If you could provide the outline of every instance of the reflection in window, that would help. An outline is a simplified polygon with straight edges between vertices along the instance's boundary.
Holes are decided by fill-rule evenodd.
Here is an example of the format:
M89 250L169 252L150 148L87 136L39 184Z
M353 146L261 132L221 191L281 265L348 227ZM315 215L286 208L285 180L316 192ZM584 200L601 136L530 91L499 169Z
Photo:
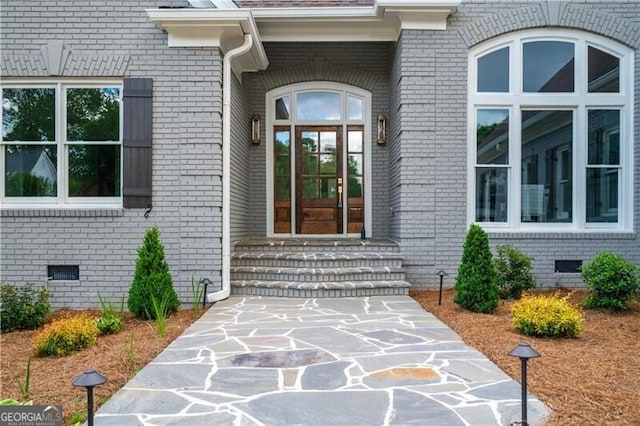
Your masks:
M339 93L327 92L305 92L297 94L296 103L296 114L298 120L340 120L342 116L341 111L341 96Z
M363 143L363 130L361 126L350 126L347 135L347 149L348 153L347 158L348 175L347 186L348 196L350 199L363 197L364 160ZM352 204L357 204L355 200L351 200Z
M279 119L288 120L290 116L290 96L286 95L275 100L276 108L275 107L276 115L276 119L281 120Z
M118 141L120 132L119 125L119 90L115 88L69 88L67 92L67 141Z
M8 145L5 149L5 196L10 197L55 197L57 193L57 166L56 145Z
M503 167L481 167L476 169L476 221L481 222L507 222L508 180L507 168Z
M22 88L3 88L2 93L2 138L5 142L10 141L55 141L55 89L51 88L28 89Z
M522 169L529 169L528 175L521 185L521 222L571 222L573 215L572 199L573 187L572 177L573 161L572 155L573 145L573 111L546 110L542 111L522 111L521 135ZM533 162L532 158L542 157L545 161ZM539 169L534 172L530 170L532 162Z
M588 49L588 92L611 92L615 93L619 92L619 74L620 60L616 57L593 47L589 46Z
M288 130L277 130L275 133L274 154L275 160L274 172L275 182L275 188L274 192L276 200L288 200L291 198L290 183L291 180L290 175L290 135Z
M509 111L504 109L481 109L477 111L477 124L476 128L477 136L477 164L508 164L509 156Z
M588 110L588 149L587 182L586 188L587 206L586 221L590 223L597 222L618 222L618 197L620 161L620 110Z
M363 99L359 98L349 95L348 98L348 120L362 120L364 116L363 109Z
M507 222L507 199L509 155L509 110L503 109L479 109L477 113L476 134L476 221L487 222Z
M539 41L523 43L523 92L574 92L574 43L552 41Z
M509 92L509 48L506 47L490 53L478 58L477 67L478 67L477 92Z
M69 150L69 197L114 197L120 195L120 145L70 145Z

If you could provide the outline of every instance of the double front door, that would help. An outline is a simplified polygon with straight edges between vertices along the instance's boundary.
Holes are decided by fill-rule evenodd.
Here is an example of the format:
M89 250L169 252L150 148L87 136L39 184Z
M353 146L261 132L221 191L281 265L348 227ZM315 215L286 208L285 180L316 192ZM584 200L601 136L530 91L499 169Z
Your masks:
M274 192L275 196L274 229L275 233L292 233L304 235L359 233L364 225L364 171L363 130L362 126L294 126L294 142L290 143L291 128L275 128L275 161ZM294 168L291 167L290 159L294 159Z

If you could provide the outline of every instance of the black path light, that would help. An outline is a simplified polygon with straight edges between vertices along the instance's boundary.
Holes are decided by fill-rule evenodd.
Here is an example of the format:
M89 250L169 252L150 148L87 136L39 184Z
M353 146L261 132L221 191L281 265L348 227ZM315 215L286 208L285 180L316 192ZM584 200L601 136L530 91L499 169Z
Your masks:
M528 425L527 414L527 361L531 358L536 358L541 356L537 351L533 349L529 343L519 343L515 348L508 352L508 356L518 357L521 362L521 401L522 425Z
M440 271L436 272L436 275L440 277L439 292L439 296L438 305L441 305L442 296L443 284L443 278L449 275L443 270L438 270Z
M204 308L206 304L207 298L207 290L208 286L213 284L210 279L206 278L202 278L200 281L201 284L204 285L203 298L202 304L202 308ZM194 301L194 305L196 302L197 301Z
M72 385L75 387L85 387L87 391L87 420L88 426L93 426L93 419L94 415L93 410L93 387L103 384L107 381L107 378L103 376L94 369L87 369L79 376L73 380Z

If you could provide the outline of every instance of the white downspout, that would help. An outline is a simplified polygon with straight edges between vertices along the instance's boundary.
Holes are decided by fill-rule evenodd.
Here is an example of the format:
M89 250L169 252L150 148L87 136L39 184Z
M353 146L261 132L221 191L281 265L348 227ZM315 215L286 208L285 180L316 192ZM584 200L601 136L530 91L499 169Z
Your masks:
M210 303L222 300L229 297L231 288L230 281L230 262L231 258L230 223L230 166L231 160L230 155L231 131L230 133L231 117L231 80L233 76L231 65L233 59L246 53L250 50L253 44L253 40L251 34L244 34L244 43L240 46L229 51L224 55L223 62L223 81L222 140L222 283L222 290L213 293L207 294L207 301Z

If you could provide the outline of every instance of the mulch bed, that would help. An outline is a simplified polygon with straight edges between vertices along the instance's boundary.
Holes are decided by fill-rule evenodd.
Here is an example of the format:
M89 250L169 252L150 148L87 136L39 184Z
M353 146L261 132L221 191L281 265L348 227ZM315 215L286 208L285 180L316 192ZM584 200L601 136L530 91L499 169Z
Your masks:
M442 305L438 306L438 293L433 291L414 291L410 294L425 308L456 331L465 341L485 354L510 376L520 381L520 361L506 354L520 342L528 342L541 354L540 358L533 359L528 362L528 389L554 411L548 425L640 425L640 303L631 304L629 312L617 313L585 310L584 332L577 338L562 339L536 338L521 335L511 325L510 305L514 302L502 301L494 314L478 314L463 310L453 303L454 290L445 290ZM577 291L569 299L574 303L580 303L585 296L585 292Z
M113 335L100 336L96 345L66 357L54 358L38 358L34 356L33 339L39 330L13 332L0 335L0 362L1 378L0 399L9 398L20 400L32 400L35 405L63 405L63 424L68 424L74 413L86 412L86 389L72 387L72 381L86 369L93 368L109 379L106 383L94 388L94 400L97 406L103 403L114 393L127 383L141 368L147 364L186 329L196 318L192 310L186 309L173 314L168 319L165 337L158 337L154 321L141 321L127 315L123 330ZM31 364L31 392L26 398L21 394L19 383L24 381L28 357L33 357ZM79 313L79 311L56 311L52 319ZM98 316L100 312L82 311ZM128 352L131 348L133 357L128 356Z

